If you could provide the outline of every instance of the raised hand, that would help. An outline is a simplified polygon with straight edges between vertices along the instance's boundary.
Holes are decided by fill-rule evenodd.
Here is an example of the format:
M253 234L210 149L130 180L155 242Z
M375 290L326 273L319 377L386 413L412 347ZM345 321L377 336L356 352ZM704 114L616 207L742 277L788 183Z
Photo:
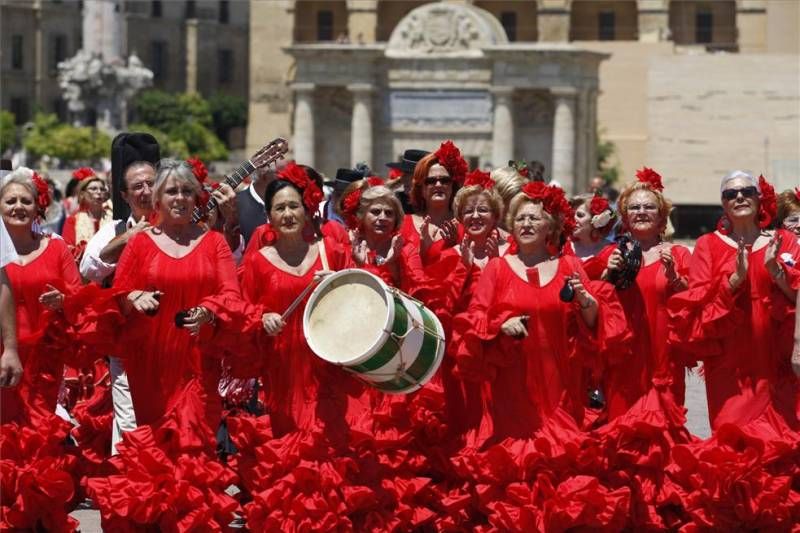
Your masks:
M439 229L440 234L447 247L451 247L457 245L458 235L458 223L454 218L449 220L445 221Z
M357 266L362 266L368 262L368 249L366 241L361 236L359 230L354 230L351 238L352 250L352 256Z
M583 309L596 305L597 303L593 296L588 291L583 284L580 277L576 272L570 276L566 277L567 280L574 292L576 300Z
M466 233L459 246L459 251L461 256L462 262L467 268L471 267L474 261L475 255L474 251L475 247L475 244Z
M47 291L41 294L38 301L47 308L51 310L60 310L63 306L64 298L64 294L50 284L46 284Z
M620 270L623 265L623 256L621 251L617 247L609 257L607 264L607 271L613 271Z
M499 257L500 243L500 236L499 232L496 228L487 238L485 244L485 252L487 257L491 258L495 257Z
M673 282L678 278L675 268L674 258L670 247L666 247L659 250L660 260L665 269L666 276L668 281Z
M427 253L434 241L434 234L439 230L431 228L431 219L429 216L425 216L420 227L420 254L423 258Z
M770 240L767 246L765 254L765 267L774 280L775 278L779 277L782 272L782 268L777 260L780 247L782 243L782 235L776 231Z
M514 338L521 339L528 336L527 325L528 317L527 315L523 315L510 318L503 323L500 330L505 334Z
M740 238L738 242L738 246L736 260L736 271L729 277L729 282L731 289L735 290L742 284L747 277L749 258L748 260L749 253L748 253L744 239Z
M385 259L385 263L391 263L397 260L401 256L403 244L403 239L399 234L392 237L391 245L388 253Z

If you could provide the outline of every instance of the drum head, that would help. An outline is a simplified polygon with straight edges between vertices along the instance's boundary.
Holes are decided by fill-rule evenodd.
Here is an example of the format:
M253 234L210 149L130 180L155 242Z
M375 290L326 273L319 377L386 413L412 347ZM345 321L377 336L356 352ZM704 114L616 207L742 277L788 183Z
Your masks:
M310 347L320 358L335 364L345 365L356 363L368 356L380 347L388 334L384 331L389 321L389 293L380 279L364 271L353 269L335 273L323 281L310 297L304 319L305 335Z

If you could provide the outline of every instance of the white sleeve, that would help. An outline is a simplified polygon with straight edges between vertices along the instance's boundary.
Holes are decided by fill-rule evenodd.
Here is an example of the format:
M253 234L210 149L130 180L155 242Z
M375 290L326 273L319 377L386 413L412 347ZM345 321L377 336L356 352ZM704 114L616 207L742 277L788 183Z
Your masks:
M13 243L4 225L2 218L0 218L0 268L2 268L13 261L17 260L18 256Z
M95 282L100 283L116 270L116 263L106 263L100 259L100 254L105 246L115 237L115 230L117 222L115 221L101 227L99 231L88 241L79 268L80 273L84 278Z

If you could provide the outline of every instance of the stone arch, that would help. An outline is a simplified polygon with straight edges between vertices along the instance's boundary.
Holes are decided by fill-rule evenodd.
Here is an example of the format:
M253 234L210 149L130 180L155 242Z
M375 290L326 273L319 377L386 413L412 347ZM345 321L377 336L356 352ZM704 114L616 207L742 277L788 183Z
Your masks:
M509 43L501 23L490 12L471 5L461 5L442 3L430 3L412 10L397 26L391 34L386 51L387 57L421 57L429 56L482 57L482 47Z

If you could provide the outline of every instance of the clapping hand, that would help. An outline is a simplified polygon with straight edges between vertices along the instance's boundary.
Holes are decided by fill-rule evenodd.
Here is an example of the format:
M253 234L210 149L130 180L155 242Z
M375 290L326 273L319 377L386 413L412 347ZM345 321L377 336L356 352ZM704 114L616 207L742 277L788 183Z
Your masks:
M782 243L782 236L780 233L776 232L772 237L768 243L765 255L765 266L770 275L775 279L779 276L782 268L777 260L780 247Z
M729 279L729 283L732 290L736 290L747 277L749 253L746 247L744 239L740 238L738 242L736 261L736 269Z
M458 224L455 219L451 219L444 222L439 229L439 234L442 238L445 244L448 248L456 245L458 238Z
M46 284L47 291L41 294L39 298L39 301L42 305L51 310L59 310L63 307L64 299L64 294L50 284Z

